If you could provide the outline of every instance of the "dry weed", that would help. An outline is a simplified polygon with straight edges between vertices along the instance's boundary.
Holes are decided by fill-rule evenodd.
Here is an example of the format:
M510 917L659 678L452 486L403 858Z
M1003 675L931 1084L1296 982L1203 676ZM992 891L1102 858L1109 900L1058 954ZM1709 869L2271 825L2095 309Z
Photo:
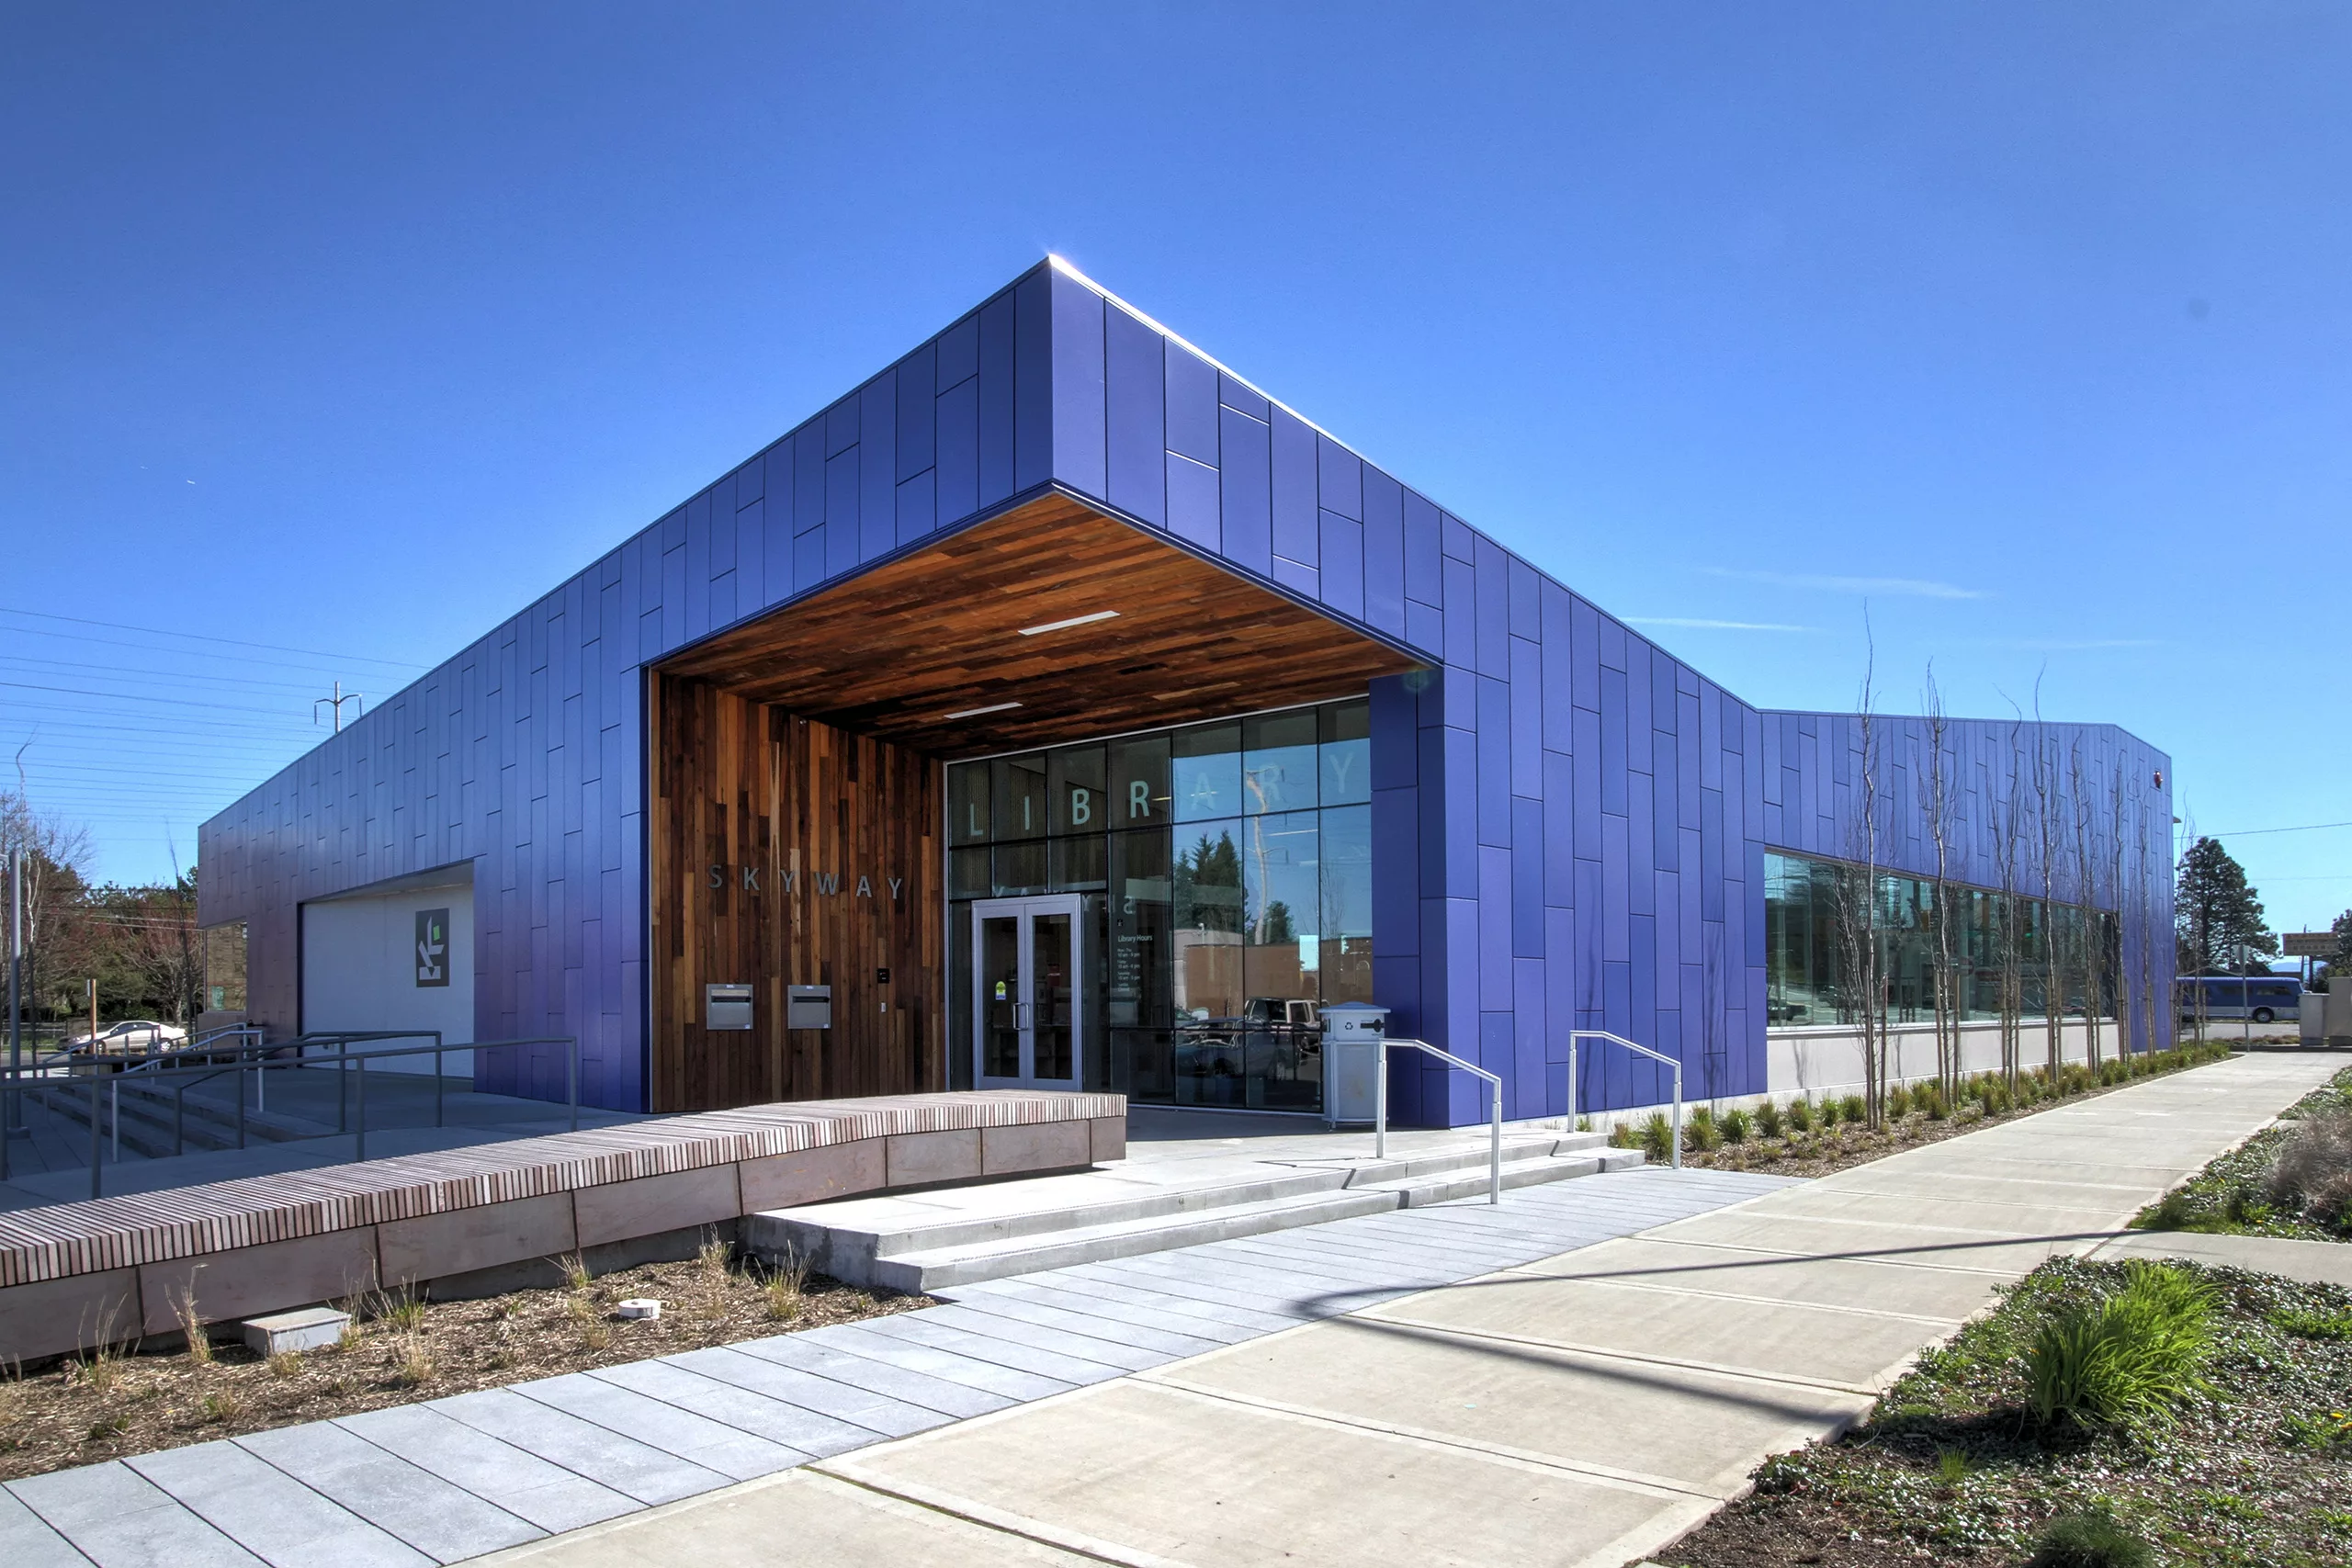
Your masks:
M192 1287L183 1291L175 1307L175 1312L186 1337L187 1356L198 1365L210 1364L214 1359L214 1350L203 1320L198 1313Z

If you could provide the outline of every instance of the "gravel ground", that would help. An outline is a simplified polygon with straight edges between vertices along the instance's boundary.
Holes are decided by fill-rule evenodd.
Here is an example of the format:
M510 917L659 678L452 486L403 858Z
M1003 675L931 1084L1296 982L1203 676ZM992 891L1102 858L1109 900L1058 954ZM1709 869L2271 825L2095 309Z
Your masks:
M220 1342L208 1360L183 1351L62 1361L43 1371L0 1380L0 1480L548 1376L886 1314L930 1304L929 1298L853 1288L814 1274L798 1287L712 1247L697 1260L643 1266L565 1288L528 1290L470 1301L430 1303L378 1296L358 1304L364 1319L340 1346L266 1361L240 1343ZM665 1303L659 1320L622 1320L612 1314L617 1302L649 1296Z

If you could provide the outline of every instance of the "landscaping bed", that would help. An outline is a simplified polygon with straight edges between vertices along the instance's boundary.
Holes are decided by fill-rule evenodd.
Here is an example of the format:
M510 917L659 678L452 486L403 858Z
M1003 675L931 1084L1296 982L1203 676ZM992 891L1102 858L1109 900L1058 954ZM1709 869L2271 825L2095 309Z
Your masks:
M2281 1113L2278 1122L2216 1159L2133 1220L2134 1228L2271 1236L2303 1240L2352 1241L2352 1067Z
M1890 1091L1885 1122L1877 1130L1866 1126L1860 1095L1816 1100L1807 1097L1719 1114L1703 1106L1688 1114L1684 1131L1684 1165L1814 1178L2107 1091L2154 1076L2226 1058L2232 1050L2225 1043L2204 1043L2103 1063L2097 1072L2077 1063L2062 1069L2053 1091L2044 1067L2024 1071L2014 1095L1994 1072L1962 1079L1959 1095L1949 1104L1930 1087ZM1661 1111L1645 1125L1617 1128L1618 1142L1647 1148L1652 1163L1662 1163L1671 1155L1669 1124Z
M1846 1437L1768 1461L1756 1473L1756 1490L1656 1559L1675 1568L1771 1568L1798 1563L1849 1568L1953 1561L2009 1564L2212 1564L2233 1568L2319 1568L2352 1560L2352 1291L2228 1269L2056 1259L2036 1269L1944 1348L1929 1351ZM2139 1296L2134 1280L2154 1280L2156 1296L2205 1293L2194 1325L2159 1324L2182 1381L2167 1396L2160 1377L2132 1384L2121 1373L2164 1363L2153 1351L2134 1360L2122 1298ZM2108 1540L2104 1550L2058 1551L2046 1537L2065 1516L2064 1533ZM2110 1356L2075 1332L2103 1324ZM2050 1405L2071 1393L2087 1404ZM2140 1397L2118 1408L2119 1390Z
M825 1277L766 1269L713 1242L693 1261L651 1264L588 1280L576 1267L562 1288L525 1290L470 1301L435 1303L379 1292L344 1306L356 1319L340 1345L265 1359L240 1342L208 1342L197 1352L100 1354L63 1360L40 1372L0 1378L0 1480L548 1376L901 1312L931 1303L928 1297L849 1287ZM659 1319L621 1319L615 1311L623 1299L647 1297L663 1303Z

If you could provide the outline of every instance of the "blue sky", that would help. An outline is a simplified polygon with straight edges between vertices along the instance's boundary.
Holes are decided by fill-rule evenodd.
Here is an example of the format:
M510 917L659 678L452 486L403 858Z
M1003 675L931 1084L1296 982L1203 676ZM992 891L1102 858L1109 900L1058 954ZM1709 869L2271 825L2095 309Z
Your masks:
M2319 924L2352 903L2352 830L2245 832L2352 819L2342 643L2352 490L2352 12L2326 5L1440 6L277 6L14 8L0 53L0 160L9 194L0 272L0 784L19 746L35 804L90 824L102 876L143 879L192 856L197 822L315 739L309 702L336 678L374 698L471 638L1052 250L1760 705L1851 706L1870 612L1883 705L1912 706L1930 659L1954 712L2008 713L2119 722L2168 750L2194 825L2226 831L2282 927Z

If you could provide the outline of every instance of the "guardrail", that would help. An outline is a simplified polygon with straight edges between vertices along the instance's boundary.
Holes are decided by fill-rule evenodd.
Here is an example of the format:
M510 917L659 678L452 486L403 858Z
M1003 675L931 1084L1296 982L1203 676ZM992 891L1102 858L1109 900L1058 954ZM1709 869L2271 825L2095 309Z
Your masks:
M1501 1135L1502 1117L1500 1077L1425 1042L1408 1038L1391 1038L1384 1035L1379 1038L1378 1071L1375 1076L1375 1158L1385 1159L1387 1098L1386 1054L1392 1045L1415 1048L1479 1077L1487 1084L1491 1099L1490 1129L1490 1204L1499 1204L1501 1197Z
M247 1079L254 1081L255 1110L266 1111L261 1086L269 1071L334 1071L337 1075L337 1134L355 1135L355 1159L367 1159L367 1075L369 1062L428 1055L435 1057L435 1127L446 1125L446 1083L439 1066L447 1053L555 1045L567 1046L567 1099L570 1130L579 1130L580 1050L577 1036L552 1036L484 1042L444 1043L437 1031L312 1033L277 1042L229 1048L194 1048L153 1057L119 1070L108 1070L103 1057L76 1064L52 1064L6 1074L8 1122L20 1120L20 1102L28 1096L54 1111L50 1087L78 1077L87 1083L85 1111L89 1127L90 1197L102 1196L102 1149L111 1122L115 1160L120 1161L120 1093L126 1080L135 1091L169 1087L174 1098L175 1153L185 1152L186 1095L195 1085L235 1074L237 1148L247 1147ZM351 1044L398 1039L427 1039L428 1044L354 1052ZM202 1055L207 1061L187 1066L168 1066L172 1058ZM0 1139L0 1179L7 1176L6 1143ZM100 1088L106 1090L107 1114L100 1113Z
M1671 1132L1671 1168L1680 1169L1684 1102L1682 1067L1679 1060L1611 1032L1599 1030L1574 1030L1569 1032L1567 1067L1567 1116L1569 1127L1575 1127L1577 1115L1577 1056L1578 1041L1595 1039L1611 1043L1672 1068L1674 1088Z

